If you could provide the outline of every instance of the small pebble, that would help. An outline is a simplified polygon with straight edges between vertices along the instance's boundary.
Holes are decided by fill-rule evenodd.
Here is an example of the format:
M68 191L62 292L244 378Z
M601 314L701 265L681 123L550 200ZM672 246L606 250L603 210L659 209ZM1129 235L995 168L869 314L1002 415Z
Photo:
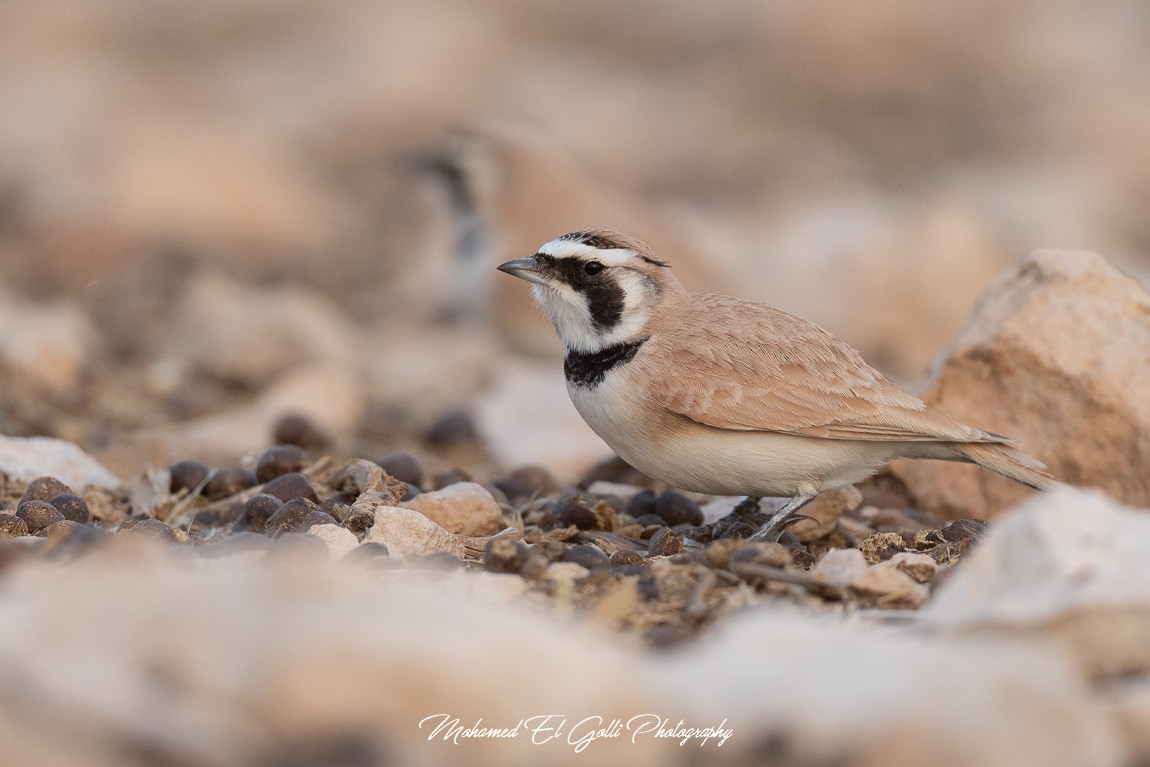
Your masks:
M653 526L660 527L667 527L666 520L661 516L654 514L644 514L635 518L635 522L645 528Z
M956 543L974 543L981 539L989 529L988 525L980 520L974 519L962 519L953 522L940 530L940 534L945 540Z
M479 441L478 430L471 415L463 411L453 411L444 415L429 428L425 436L426 441L429 446L440 449L462 444L475 443Z
M528 580L541 580L545 578L550 564L550 559L544 554L532 551L520 569L519 574L524 578Z
M636 586L637 592L639 596L648 601L656 601L659 597L659 588L655 576L649 573L638 579Z
M119 536L149 540L166 543L175 543L179 540L174 529L165 523L159 520L148 518L130 518L121 523L115 535Z
M90 512L87 503L82 497L69 493L65 493L53 497L49 502L61 512L66 520L87 524L90 520Z
M389 558L390 554L388 547L384 544L379 542L367 542L361 544L357 547L346 554L341 561L370 561L382 558Z
M645 489L631 496L628 500L624 509L625 512L637 520L641 517L655 515L658 498L657 494L653 490Z
M320 510L317 504L307 499L301 498L295 498L285 503L268 519L264 530L265 534L273 538L277 538L285 533L304 533L312 526L318 524L338 524L334 517Z
M526 561L530 552L528 546L521 540L505 536L495 536L487 540L484 552L484 566L487 571L495 573L518 573Z
M424 475L421 465L413 456L405 453L396 453L376 462L389 475L400 481L416 486L422 486Z
M581 530L592 530L597 528L598 518L594 510L580 497L576 496L570 499L559 508L559 521L562 526L574 526Z
M48 476L44 476L35 479L28 485L17 506L31 500L47 501L56 496L73 492L69 487L56 478Z
M284 504L279 498L263 493L259 493L249 498L244 502L242 513L236 523L237 530L245 530L260 533L264 532L267 522L271 517Z
M790 550L778 543L766 542L750 542L743 545L730 555L729 562L750 562L776 568L783 568L789 566L792 562L792 556Z
M274 496L285 502L300 498L308 500L318 504L319 498L307 477L303 474L298 472L290 472L277 477L268 482L262 489L262 493Z
M446 572L461 569L465 567L464 562L457 557L447 552L441 552L427 554L417 558L410 562L410 566L414 569Z
M269 552L274 545L266 536L256 532L246 530L242 530L226 536L222 536L217 540L208 544L203 550L206 555L212 557L222 557L241 554Z
M0 513L0 537L19 537L29 534L29 528L25 520L15 515L8 513Z
M438 472L432 476L431 481L432 490L440 490L446 487L463 482L468 482L472 481L472 477L466 472L457 468L447 470Z
M906 543L902 535L898 533L874 533L862 542L859 548L868 564L873 565L881 561L888 560L896 554L906 549Z
M275 542L270 552L271 557L280 561L305 559L314 563L325 560L329 557L328 544L316 536L302 534L301 532L285 531L274 537Z
M662 528L651 537L649 545L649 556L669 556L679 553L684 549L681 541L673 532L666 528Z
M610 565L615 568L634 566L641 566L644 562L644 557L638 552L628 549L619 549L612 554L609 559Z
M112 535L106 531L96 527L65 519L48 526L42 533L46 541L43 553L46 557L60 558L78 554L108 540Z
M532 465L517 469L501 479L492 483L507 496L510 501L514 502L544 495L555 491L558 486L552 475L542 467Z
M182 490L193 491L206 479L210 471L209 467L204 463L193 460L182 460L172 464L168 468L170 476L170 492L176 493Z
M375 521L375 516L373 511L361 508L350 510L344 522L344 526L357 535L364 532L372 527Z
M704 548L704 557L706 562L710 567L718 569L726 569L731 559L732 554L744 546L744 540L732 538L721 538L711 542Z
M203 492L204 496L210 500L219 500L236 494L257 484L255 473L251 469L240 466L229 466L218 469L208 480Z
M664 519L667 525L671 527L682 524L696 526L703 525L704 517L698 503L679 492L668 489L659 494L655 508L655 513Z
M26 524L30 534L35 534L55 523L64 520L63 514L47 501L34 499L24 501L19 504L17 511L17 517L23 519Z
M325 448L331 441L328 435L306 416L292 413L284 415L275 423L273 430L272 441L277 444L293 444L310 451L319 451Z
M310 455L307 450L295 444L278 444L270 447L261 455L256 464L255 472L258 483L266 483L280 476L293 472L300 472L310 464Z
M580 544L568 548L561 558L561 561L577 563L591 570L610 567L610 561L606 554L597 546L590 544Z

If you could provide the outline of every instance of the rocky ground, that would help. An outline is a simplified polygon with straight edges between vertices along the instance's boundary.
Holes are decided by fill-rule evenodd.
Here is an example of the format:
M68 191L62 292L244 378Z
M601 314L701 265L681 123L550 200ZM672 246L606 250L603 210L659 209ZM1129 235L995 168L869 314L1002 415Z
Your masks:
M896 465L866 483L818 497L778 543L747 543L762 511L737 499L696 496L658 485L614 459L566 480L540 464L504 469L466 412L446 413L420 433L380 414L341 434L305 415L215 386L231 410L174 424L163 449L190 453L162 464L145 461L157 442L129 429L182 401L116 377L120 391L90 400L34 379L35 357L7 363L6 418L23 429L87 435L92 452L140 463L124 480L71 441L45 436L0 436L0 648L8 693L0 702L0 753L5 764L307 764L572 763L591 754L643 764L1134 764L1149 757L1150 528L1142 514L1118 503L1147 504L1143 456L1150 426L1134 381L1147 380L1150 295L1094 254L1050 251L1033 254L993 283L925 394L961 414L990 400L1059 478L1110 493L1063 488L1016 503L1015 489L981 473L968 479L931 464ZM202 457L226 452L267 422L265 445L224 463ZM122 397L137 401L128 425L115 418ZM82 378L80 393L109 386Z

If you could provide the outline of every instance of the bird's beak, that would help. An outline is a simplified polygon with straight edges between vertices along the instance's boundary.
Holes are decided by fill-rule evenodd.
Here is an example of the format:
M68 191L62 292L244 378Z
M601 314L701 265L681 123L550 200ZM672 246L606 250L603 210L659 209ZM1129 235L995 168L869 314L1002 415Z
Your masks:
M544 285L548 284L548 280L541 274L538 268L538 263L534 257L528 257L507 261L496 268L501 271L537 284Z

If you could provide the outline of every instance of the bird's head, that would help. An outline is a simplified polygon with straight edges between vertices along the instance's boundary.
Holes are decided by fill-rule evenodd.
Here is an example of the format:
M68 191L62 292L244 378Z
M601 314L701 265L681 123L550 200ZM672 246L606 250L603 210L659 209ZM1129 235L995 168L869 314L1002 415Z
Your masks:
M680 293L683 289L665 262L658 260L644 243L627 235L607 230L586 230L566 234L543 245L534 255L501 264L498 269L533 283L534 296L550 318L568 350L594 352L619 343L628 343L650 334L647 325L655 309L668 295Z

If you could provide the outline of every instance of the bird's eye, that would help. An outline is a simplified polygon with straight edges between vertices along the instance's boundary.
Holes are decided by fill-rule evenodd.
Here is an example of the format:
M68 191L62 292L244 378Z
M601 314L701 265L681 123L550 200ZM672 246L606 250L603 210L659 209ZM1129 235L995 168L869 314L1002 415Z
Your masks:
M603 271L605 268L603 264L597 261L590 261L585 264L583 268L586 274L591 275L595 275Z

